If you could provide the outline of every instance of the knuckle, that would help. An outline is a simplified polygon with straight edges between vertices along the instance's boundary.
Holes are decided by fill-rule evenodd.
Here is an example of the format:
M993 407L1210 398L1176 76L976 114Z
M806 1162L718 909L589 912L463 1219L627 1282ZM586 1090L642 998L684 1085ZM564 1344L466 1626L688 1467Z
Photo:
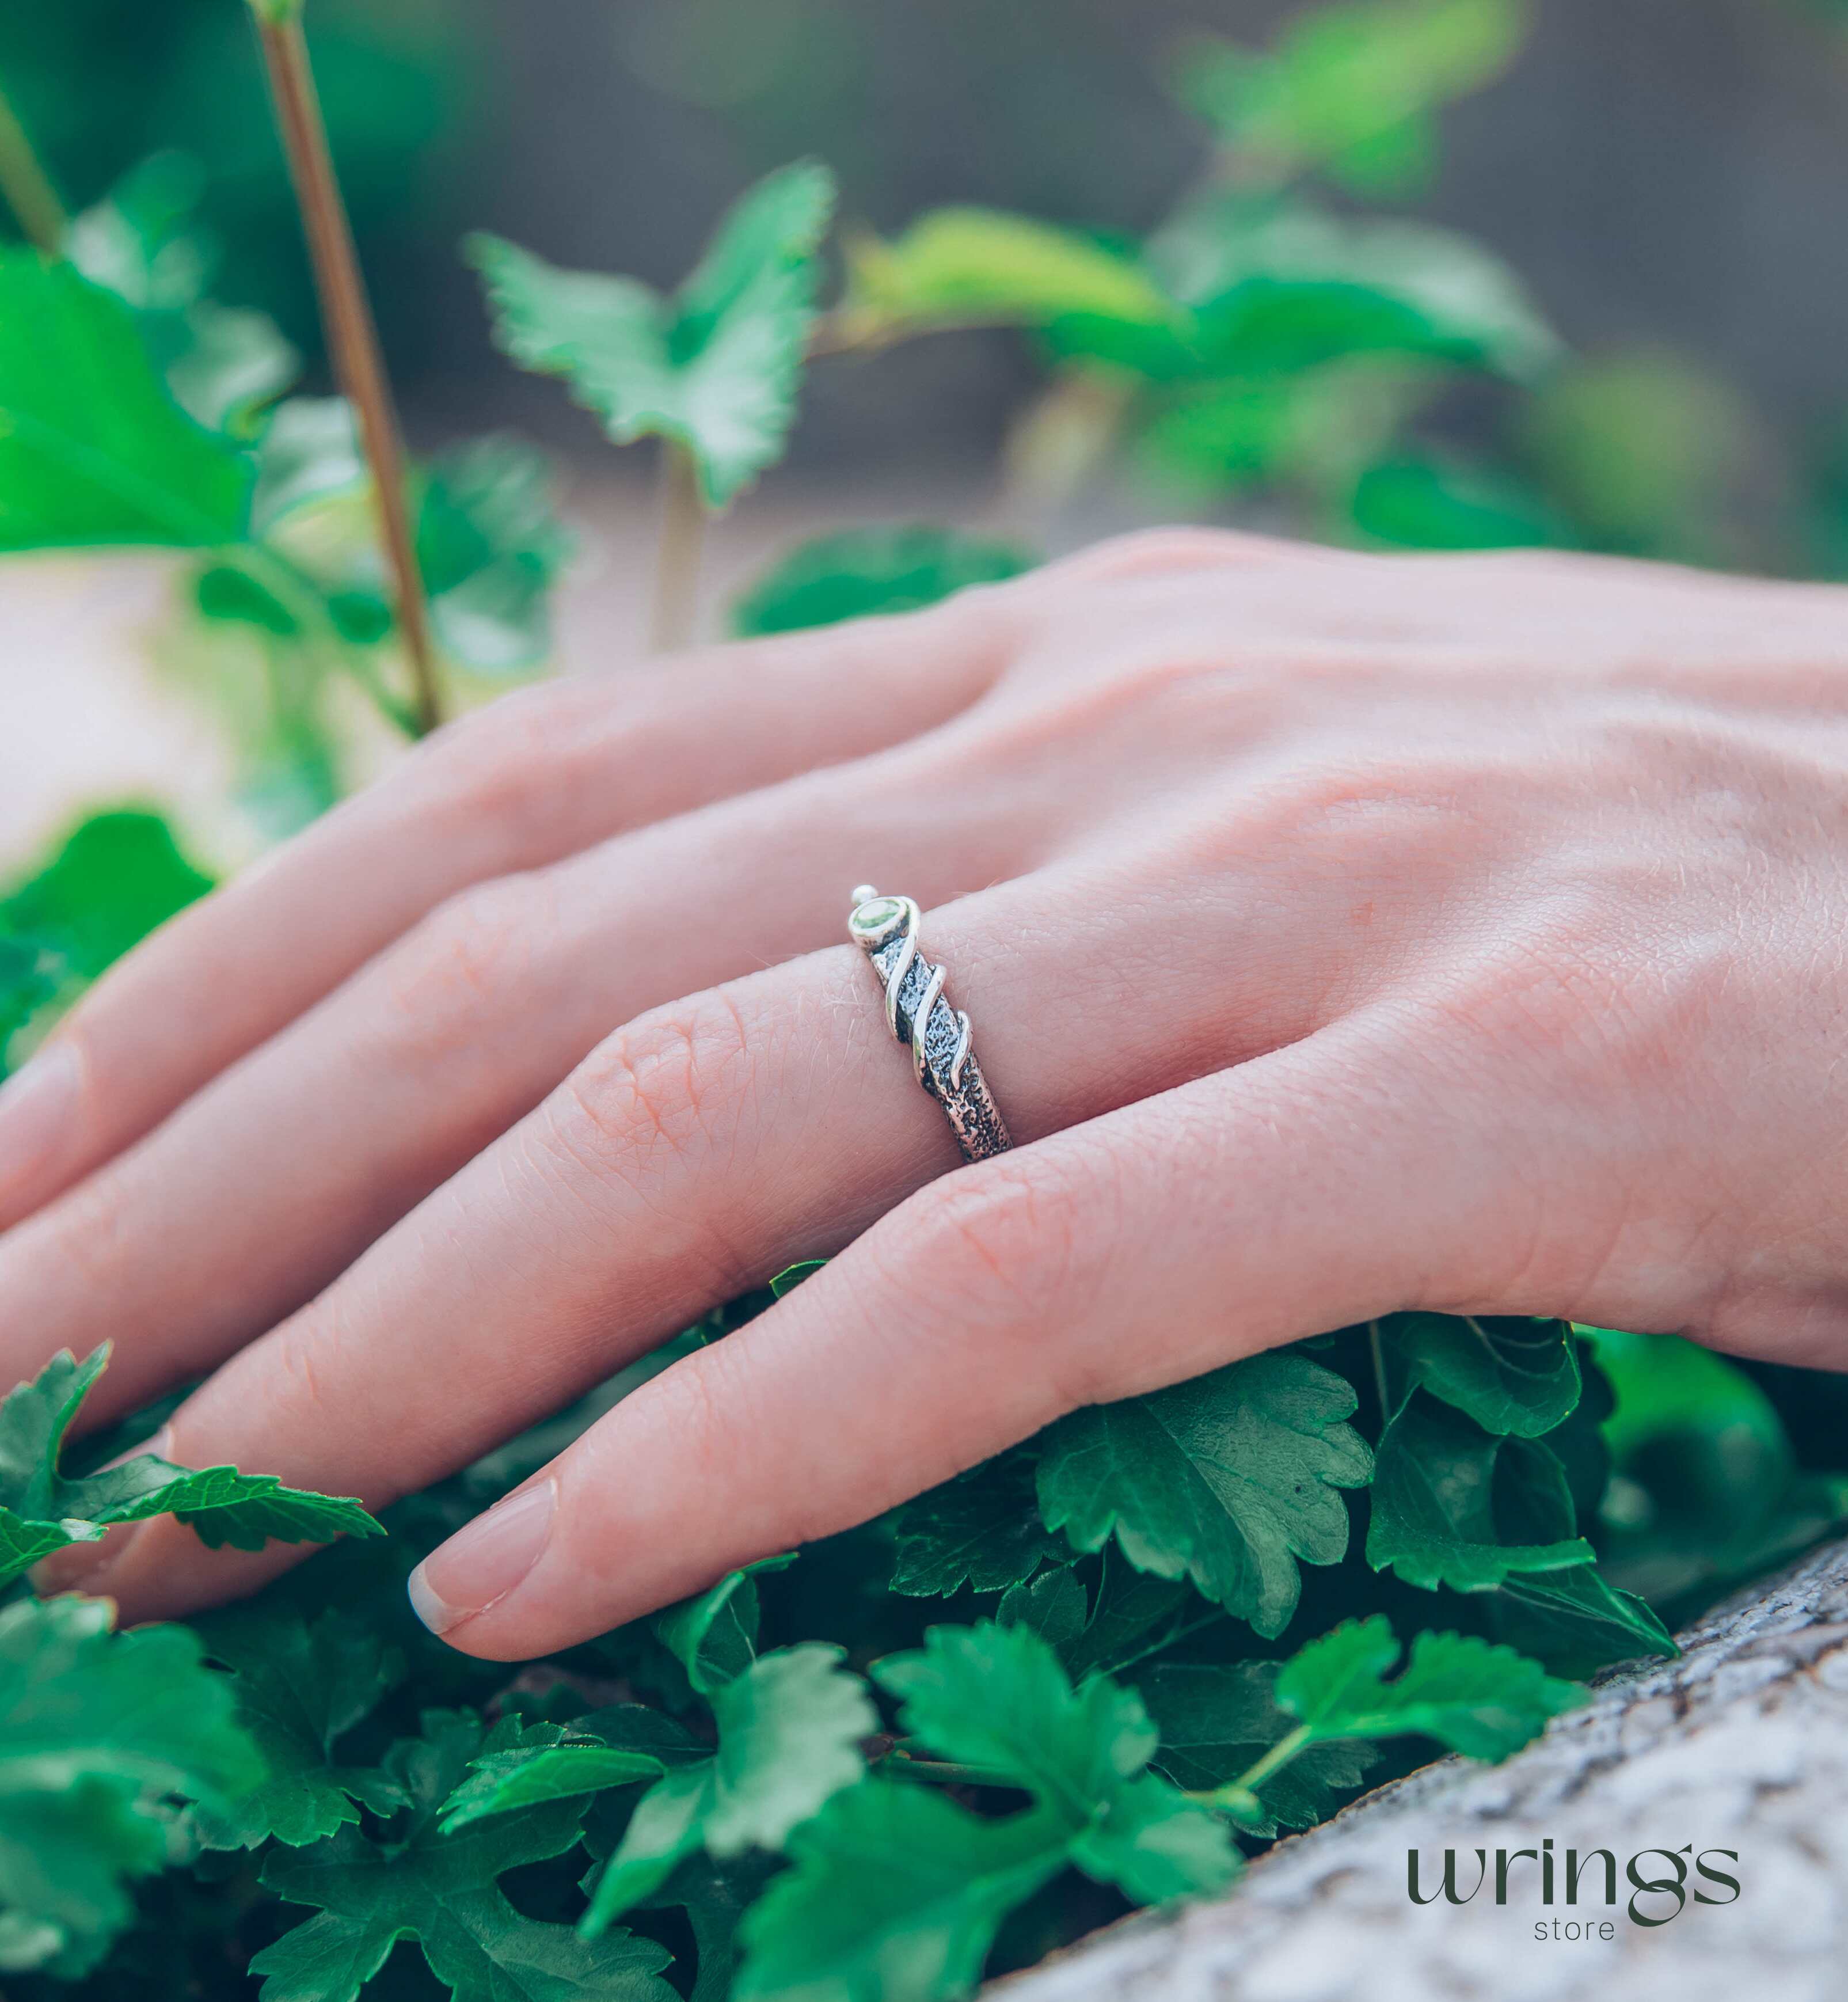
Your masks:
M983 746L990 769L1010 785L1046 766L1050 757L1093 759L1107 747L1113 770L1134 763L1139 750L1168 756L1178 742L1204 762L1271 727L1284 699L1250 668L1229 662L1215 644L1184 635L1111 633L1100 624L1079 640L1075 616L1062 611L1021 656L1021 696L985 716ZM1074 677L1073 657L1098 663L1090 671Z
M1102 1144L1074 1146L1058 1166L1009 1155L933 1185L897 1214L900 1226L884 1253L890 1284L901 1296L919 1298L934 1319L949 1310L964 1328L975 1327L1001 1374L1045 1420L1077 1406L1123 1397L1126 1360L1121 1328L1084 1311L1105 1286L1113 1247L1127 1240L1128 1177L1135 1166Z
M535 971L539 941L549 933L545 879L537 875L503 877L472 887L439 906L386 955L379 968L392 1017L408 1025L417 1044L448 1045L456 1037L478 1037L484 1004L495 1004L528 988Z
M1159 574L1250 557L1255 548L1271 549L1279 555L1287 553L1288 545L1226 530L1180 526L1157 526L1118 536L1054 567L1064 578L1093 581Z
M1244 789L1236 798L1216 801L1187 835L1192 862L1210 870L1250 867L1257 860L1285 864L1295 884L1366 884L1396 903L1410 884L1427 895L1480 861L1506 834L1482 773L1420 756L1393 760L1364 751L1330 751Z
M1064 1179L1003 1156L980 1170L946 1177L908 1205L894 1253L913 1288L924 1275L932 1292L949 1293L960 1313L975 1313L1002 1327L1032 1320L1049 1296L1064 1293L1079 1244L1078 1203Z
M1579 1081L1592 1093L1609 1086L1612 1057L1619 1059L1618 1076L1654 1062L1657 1045L1665 1057L1676 1023L1696 1001L1697 981L1683 989L1682 977L1634 966L1626 954L1608 950L1606 918L1588 901L1563 895L1552 900L1560 907L1497 940L1491 951L1449 968L1444 977L1440 1000L1447 1027L1479 1034L1497 1054L1530 1055L1562 1089Z
M605 730L593 727L592 718L607 719L610 703L605 691L567 680L513 691L446 726L415 755L411 767L422 812L462 839L478 839L486 832L514 853L549 853L581 815L577 804L596 774L580 771L588 756L598 766L607 766L611 752Z
M703 1160L726 1146L749 1085L755 1056L742 1014L729 994L716 990L629 1024L605 1041L568 1079L553 1102L549 1135L556 1146L593 1175L647 1180L697 1154Z
M676 1460L692 1474L689 1484L703 1494L724 1491L737 1462L739 1416L730 1383L732 1358L724 1354L723 1343L684 1358L654 1381L647 1419L655 1435L670 1443Z
M431 790L458 814L496 816L523 807L556 738L550 689L526 689L513 692L445 726L420 752Z

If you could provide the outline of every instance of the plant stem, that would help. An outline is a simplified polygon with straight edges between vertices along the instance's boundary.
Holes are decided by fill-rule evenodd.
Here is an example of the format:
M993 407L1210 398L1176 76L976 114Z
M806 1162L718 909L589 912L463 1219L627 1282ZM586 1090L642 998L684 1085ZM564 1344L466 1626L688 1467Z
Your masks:
M677 440L663 438L659 465L658 503L659 525L650 650L656 654L684 648L692 637L697 611L699 577L706 516L692 454Z
M325 124L299 21L259 5L256 24L312 264L326 337L343 392L354 407L372 481L381 538L393 580L396 612L412 672L417 734L427 733L442 720L442 701L423 587L407 510L403 450L370 305L330 149Z
M1161 1651L1222 1619L1226 1616L1215 1609L1155 1638L1134 1652L1124 1656L1111 1658L1102 1667L1102 1672L1115 1677L1149 1657Z
M1272 1745L1264 1755L1237 1778L1214 1788L1189 1791L1188 1798L1233 1814L1236 1820L1256 1802L1257 1788L1302 1750L1311 1736L1311 1727L1306 1724L1299 1725Z
M888 1763L893 1771L901 1771L922 1780L940 1784L971 1784L1006 1788L1016 1787L1016 1781L982 1767L914 1757L896 1747L881 1763Z
M1002 519L1042 517L1065 505L1104 461L1115 446L1135 402L1138 386L1130 371L1097 365L1072 364L1058 371L1010 427L1003 449L1001 492L995 511Z
M0 88L0 190L29 240L45 256L58 255L69 221L68 214L3 88Z
M241 572L271 594L295 619L309 650L327 665L350 675L389 723L410 737L420 734L420 720L385 684L362 650L350 644L339 632L313 583L277 552L265 545L252 543L214 550L214 560Z
M1233 1784L1234 1787L1251 1792L1297 1754L1303 1747L1310 1735L1310 1727L1304 1723L1273 1744L1267 1751Z
M1389 1394L1379 1321L1376 1318L1368 1323L1368 1334L1375 1384L1379 1406L1382 1430L1388 1422Z

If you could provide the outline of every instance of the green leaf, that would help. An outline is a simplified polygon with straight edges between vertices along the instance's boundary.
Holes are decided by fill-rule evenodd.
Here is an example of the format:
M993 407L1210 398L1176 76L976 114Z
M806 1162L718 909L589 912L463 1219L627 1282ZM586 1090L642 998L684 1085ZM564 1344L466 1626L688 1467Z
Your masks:
M1389 354L1490 370L1521 382L1539 376L1560 358L1560 345L1508 267L1468 238L1422 223L1351 221L1301 204L1254 206L1240 195L1211 193L1184 208L1150 241L1149 263L1194 316L1178 337L1111 347L1109 358L1160 379L1221 376L1250 377L1306 370L1343 358ZM1094 351L1083 326L1054 343Z
M106 1532L102 1526L78 1521L51 1522L23 1518L0 1506L0 1587L23 1575L43 1558L75 1543L99 1541Z
M821 1270L829 1261L825 1258L799 1261L773 1276L769 1283L769 1289L773 1299L778 1299Z
M774 1850L832 1794L860 1781L865 1774L858 1742L877 1729L877 1717L861 1682L840 1670L841 1649L811 1643L768 1654L715 1691L713 1700L719 1744L714 1756L670 1773L639 1803L621 1843L598 1882L580 1930L593 1938L625 1910L654 1894L684 1858L702 1847L718 1859L735 1856L753 1847Z
M774 1880L741 1922L746 1958L733 1993L739 2002L938 2002L967 1993L975 1985L1003 1917L1065 1867L1069 1830L1058 1816L1042 1810L986 1821L917 1784L875 1778L839 1794L790 1839L793 1866Z
M29 1041L114 960L213 885L180 852L169 825L157 814L131 810L102 812L78 823L48 861L0 894L0 1078L7 1073L10 1041L23 1029Z
M1673 1638L1644 1599L1609 1582L1596 1565L1535 1574L1512 1574L1489 1602L1490 1615L1502 1638L1566 1673L1588 1674L1617 1661L1648 1656L1672 1659L1679 1651Z
M1082 1638L1089 1617L1088 1599L1083 1585L1072 1569L1062 1568L1043 1571L1028 1582L1014 1585L1002 1595L994 1617L1001 1627L1024 1626L1047 1643L1070 1672L1066 1651Z
M190 1471L145 1453L91 1475L68 1479L58 1470L65 1436L80 1404L107 1361L106 1345L80 1364L66 1351L54 1357L35 1379L17 1386L0 1405L0 1585L50 1552L73 1543L97 1540L110 1526L170 1513L190 1526L207 1546L260 1550L267 1540L326 1543L341 1535L382 1535L380 1526L356 1501L291 1489L272 1476L247 1476L229 1467Z
M483 1745L479 1721L465 1713L427 1713L423 1739L396 1745L385 1763L409 1805L387 1843L374 1843L350 1826L309 1849L274 1852L263 1871L263 1886L288 1902L319 1907L319 1914L256 1955L249 1970L264 1977L262 2002L351 2002L401 1937L417 1940L434 1976L460 2002L577 2002L588 1992L609 2002L671 2002L675 1992L657 1976L670 1957L653 1942L619 1933L592 1944L577 1938L568 1927L530 1920L514 1909L497 1882L507 1871L561 1854L577 1841L582 1800L556 1801L442 1833L438 1815Z
M196 159L176 150L162 150L138 162L117 180L102 200L71 219L65 239L65 253L86 279L110 291L137 312L158 314L179 312L204 298L217 263L217 247L197 227L197 212L205 188L205 171Z
M552 467L542 454L516 438L496 434L453 447L432 462L424 486L417 532L418 557L436 638L451 657L476 672L500 677L542 664L552 650L551 603L554 588L574 552L574 542L556 514Z
M1372 1467L1368 1449L1345 1421L1358 1401L1347 1382L1299 1354L1274 1352L1250 1358L1172 1389L1072 1414L1044 1433L1037 1484L1042 1518L1083 1550L1098 1550L1113 1535L1135 1567L1170 1579L1187 1575L1200 1591L1269 1637L1281 1632L1293 1613L1301 1586L1297 1560L1323 1565L1339 1561L1348 1545L1348 1516L1338 1489L1365 1484Z
M695 1692L709 1697L748 1667L755 1659L760 1614L755 1575L785 1568L795 1561L791 1553L758 1561L727 1575L712 1587L657 1616L654 1624L657 1637L681 1663Z
M244 535L253 477L248 457L199 424L179 408L142 347L133 312L111 293L88 282L69 264L47 262L30 249L0 247L0 550L117 545L204 547L235 543Z
M296 1848L323 1839L359 1818L360 1804L386 1813L403 1803L381 1772L343 1765L333 1756L336 1741L367 1718L404 1675L403 1656L377 1634L333 1610L310 1622L293 1611L259 1611L240 1608L194 1623L209 1655L231 1667L237 1716L256 1745L267 1771L261 1785L221 1809L202 1808L194 1819L205 1847L253 1848L271 1838Z
M901 1700L901 1727L936 1752L995 1775L995 1784L1022 1788L1068 1826L1071 1860L1090 1876L1115 1883L1138 1901L1152 1902L1220 1889L1238 1867L1221 1823L1146 1770L1158 1737L1139 1696L1096 1674L1075 1690L1051 1645L1027 1627L984 1622L971 1627L933 1627L922 1651L890 1656L873 1668L875 1679Z
M1158 1651L1177 1635L1214 1623L1218 1609L1204 1609L1189 1585L1139 1572L1114 1543L1103 1551L1100 1573L1089 1616L1081 1633L1058 1646L1061 1659L1076 1683L1096 1671L1114 1675Z
M800 162L767 176L727 214L696 270L670 298L633 279L561 270L501 239L479 234L468 239L467 253L486 284L497 344L521 366L562 377L619 444L655 434L675 441L692 454L708 504L722 507L783 453L791 425L813 312L818 246L832 214L833 178L816 163Z
M1401 1648L1386 1619L1378 1616L1346 1624L1299 1651L1278 1673L1274 1690L1278 1704L1306 1726L1313 1740L1382 1738L1407 1734L1428 1736L1469 1757L1493 1761L1507 1758L1542 1732L1550 1718L1583 1702L1586 1693L1578 1686L1547 1676L1539 1665L1505 1648L1456 1634L1422 1631L1415 1637L1404 1671L1391 1683L1383 1679L1400 1658Z
M1553 1665L1578 1674L1640 1653L1672 1656L1675 1647L1660 1621L1643 1602L1601 1577L1590 1544L1574 1534L1577 1508L1569 1468L1547 1439L1495 1439L1462 1414L1418 1393L1393 1421L1379 1444L1366 1557L1376 1568L1390 1568L1410 1585L1489 1594L1489 1616L1504 1637ZM1553 1435L1569 1446L1574 1418Z
M1609 1379L1599 1365L1594 1349L1578 1330L1574 1331L1582 1388L1579 1400L1567 1418L1543 1436L1543 1448L1559 1461L1573 1507L1573 1524L1595 1522L1599 1517L1610 1479L1610 1455L1603 1435L1603 1425L1613 1406Z
M1161 1738L1152 1763L1181 1788L1201 1791L1233 1784L1295 1728L1297 1721L1278 1706L1274 1690L1279 1665L1266 1661L1229 1664L1167 1663L1152 1667L1138 1684ZM1273 1836L1281 1829L1305 1829L1328 1818L1363 1781L1378 1756L1358 1740L1336 1739L1306 1746L1258 1786L1262 1817L1240 1823L1260 1836Z
M1191 46L1179 81L1184 101L1214 125L1240 161L1243 180L1280 180L1316 166L1358 192L1378 196L1417 193L1428 183L1437 150L1431 113L1446 102L1477 89L1501 74L1523 44L1529 17L1525 0L1350 0L1350 4L1320 6L1288 21L1269 52L1255 54L1218 37L1198 37Z
M1738 496L1751 490L1779 446L1762 413L1734 382L1698 361L1653 344L1610 350L1572 361L1540 386L1519 414L1518 443L1522 459L1574 525L1576 541L1596 549L1690 563L1743 564L1749 538L1741 535Z
M703 1849L703 1816L716 1790L716 1768L710 1760L666 1774L636 1805L619 1846L594 1885L591 1904L578 1928L587 1939L600 1937L611 1922L655 1895L685 1859Z
M143 345L182 408L207 428L242 437L253 429L262 410L284 392L300 373L301 358L266 313L218 304L206 296L218 264L218 248L196 220L206 181L197 161L170 150L153 155L129 170L102 201L73 219L65 247L83 276L113 292L134 311Z
M1073 1843L1070 1858L1079 1868L1097 1881L1114 1884L1135 1904L1156 1904L1222 1892L1241 1870L1243 1860L1220 1819L1188 1799L1157 1773L1149 1771L1126 1783L1104 1814Z
M555 512L551 466L541 452L514 437L497 434L450 447L414 476L416 552L436 638L450 658L475 672L497 677L539 665L550 652L552 593L576 546ZM352 409L344 399L293 397L276 408L260 441L253 531L291 567L302 588L318 595L341 634L354 644L374 645L389 637L395 623L370 511L371 477ZM287 635L299 630L295 612L242 571L221 568L207 573L200 603L207 616L239 619Z
M1790 1450L1782 1421L1763 1390L1738 1365L1700 1345L1672 1335L1641 1334L1599 1328L1583 1329L1613 1391L1614 1403L1602 1427L1616 1466L1625 1471L1634 1469L1661 1442L1690 1435L1713 1442L1715 1450L1731 1454L1734 1463L1723 1479L1726 1506L1736 1506L1740 1493L1774 1487L1792 1464Z
M855 618L902 613L932 605L972 585L1006 581L1034 568L1037 559L1013 544L922 525L859 528L816 538L792 550L745 592L732 609L732 631L741 637L828 626Z
M1113 1544L1105 1549L1093 1602L1076 1572L1069 1568L1051 1569L1004 1593L994 1616L1001 1625L1025 1625L1051 1644L1074 1683L1097 1672L1112 1674L1158 1651L1181 1631L1201 1626L1199 1602L1187 1585L1139 1573Z
M1083 1826L1121 1781L1142 1771L1155 1748L1157 1735L1138 1697L1100 1676L1076 1691L1049 1644L1026 1627L983 1622L971 1627L933 1626L922 1650L889 1656L873 1666L875 1680L902 1701L902 1728L946 1758L992 1771L998 1784L1022 1788Z
M573 1719L567 1726L545 1722L526 1726L511 1716L500 1720L469 1763L469 1773L442 1805L442 1826L445 1833L486 1816L554 1801L576 1798L641 1780L657 1778L671 1770L705 1760L706 1749L668 1717L640 1705L624 1704Z
M0 1504L23 1516L51 1519L57 1514L58 1460L65 1435L83 1400L105 1368L110 1352L105 1345L79 1363L67 1350L54 1356L34 1378L19 1383L0 1404Z
M357 1500L291 1489L275 1477L246 1475L231 1466L187 1470L151 1455L143 1455L111 1469L74 1481L60 1481L57 1499L70 1515L105 1524L140 1521L157 1515L171 1515L191 1528L207 1547L260 1550L267 1541L327 1543L342 1536L380 1536L383 1529Z
M1177 309L1134 260L1069 230L1013 213L978 207L949 207L927 212L891 242L861 231L846 239L847 288L837 316L844 340L851 344L876 344L940 328L979 326L1041 326L1073 316L1142 327L1163 326L1175 319Z
M643 1903L647 1910L675 1906L684 1908L696 1946L696 1971L688 2002L730 2002L737 1974L741 1948L737 1935L744 1914L762 1892L777 1866L762 1851L719 1862L701 1854L685 1858L664 1885Z
M55 990L55 980L36 942L14 940L0 934L0 1080L9 1073L9 1047L12 1038L51 997Z
M252 504L252 533L260 539L270 539L295 516L333 500L355 497L365 492L370 479L354 412L344 397L293 397L278 405L270 417L257 448L257 475Z
M1505 1443L1457 1411L1417 1395L1393 1418L1380 1440L1373 1481L1366 1558L1376 1570L1391 1569L1407 1583L1429 1590L1442 1586L1470 1593L1491 1590L1515 1573L1557 1571L1594 1562L1595 1554L1588 1542L1571 1534L1571 1508L1560 1470L1557 1489L1564 1516L1551 1540L1526 1543L1499 1531L1495 1513L1497 1468Z
M1587 1331L1616 1398L1602 1428L1616 1468L1603 1512L1608 1570L1612 1578L1660 1604L1672 1600L1682 1616L1730 1582L1759 1574L1829 1532L1848 1512L1848 1483L1841 1476L1801 1472L1783 1420L1763 1388L1736 1364L1682 1338Z
M208 428L242 440L254 434L265 412L300 376L302 358L267 314L250 309L229 307L207 300L193 306L183 317L184 340L165 366L169 390L186 412Z
M131 809L98 813L77 825L45 865L0 896L0 933L30 943L57 967L59 978L80 982L93 978L153 930L213 888L213 881L183 854L169 825L159 814Z
M908 1596L948 1596L966 1586L979 1592L1004 1590L1027 1579L1045 1561L1069 1561L1069 1549L1042 1526L1036 1508L1034 1463L1030 1455L1016 1453L1000 1456L905 1504L894 1519L895 1559L891 1589Z
M198 1641L179 1626L153 1627L113 1636L108 1603L66 1597L43 1603L23 1599L0 1610L0 1910L9 1926L5 1950L12 1972L37 1966L68 1979L88 1972L134 1915L126 1881L160 1869L169 1858L173 1796L217 1804L230 1801L257 1782L263 1770L255 1747L235 1720L228 1682L203 1666Z
M1359 538L1391 548L1459 551L1571 545L1574 539L1568 526L1537 493L1506 472L1458 462L1449 457L1401 454L1363 470L1349 500L1348 521Z

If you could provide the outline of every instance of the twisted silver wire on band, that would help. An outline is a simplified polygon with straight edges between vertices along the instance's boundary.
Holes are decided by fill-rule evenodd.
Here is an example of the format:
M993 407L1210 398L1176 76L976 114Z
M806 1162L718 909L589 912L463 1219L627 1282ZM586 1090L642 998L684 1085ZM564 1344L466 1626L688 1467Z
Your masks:
M970 1018L943 999L946 970L922 957L919 947L920 908L911 898L882 896L869 885L855 890L848 935L866 952L884 984L886 1022L894 1038L910 1048L916 1081L943 1106L966 1160L975 1161L1009 1149L1012 1142L973 1052Z

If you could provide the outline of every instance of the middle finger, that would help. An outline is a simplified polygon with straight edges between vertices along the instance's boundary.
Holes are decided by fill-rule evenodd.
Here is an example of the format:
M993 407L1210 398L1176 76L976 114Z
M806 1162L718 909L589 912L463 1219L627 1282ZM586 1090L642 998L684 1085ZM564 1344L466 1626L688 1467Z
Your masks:
M322 1298L232 1361L175 1415L170 1456L194 1465L231 1460L380 1505L455 1469L729 1296L799 1257L832 1252L957 1159L947 1126L887 1038L873 977L853 949L837 947L664 1007L608 1039L542 1106L398 1226ZM1147 978L1173 916L1173 855L1152 852L1128 863L1079 858L960 901L926 925L924 950L952 968L951 996L978 1010L977 1048L1022 1142L1296 1038L1319 1027L1339 988L1351 873L1266 925L1262 890L1202 903L1197 949L1216 978ZM92 1579L139 1619L242 1589L290 1561L289 1553L209 1556L158 1524Z

